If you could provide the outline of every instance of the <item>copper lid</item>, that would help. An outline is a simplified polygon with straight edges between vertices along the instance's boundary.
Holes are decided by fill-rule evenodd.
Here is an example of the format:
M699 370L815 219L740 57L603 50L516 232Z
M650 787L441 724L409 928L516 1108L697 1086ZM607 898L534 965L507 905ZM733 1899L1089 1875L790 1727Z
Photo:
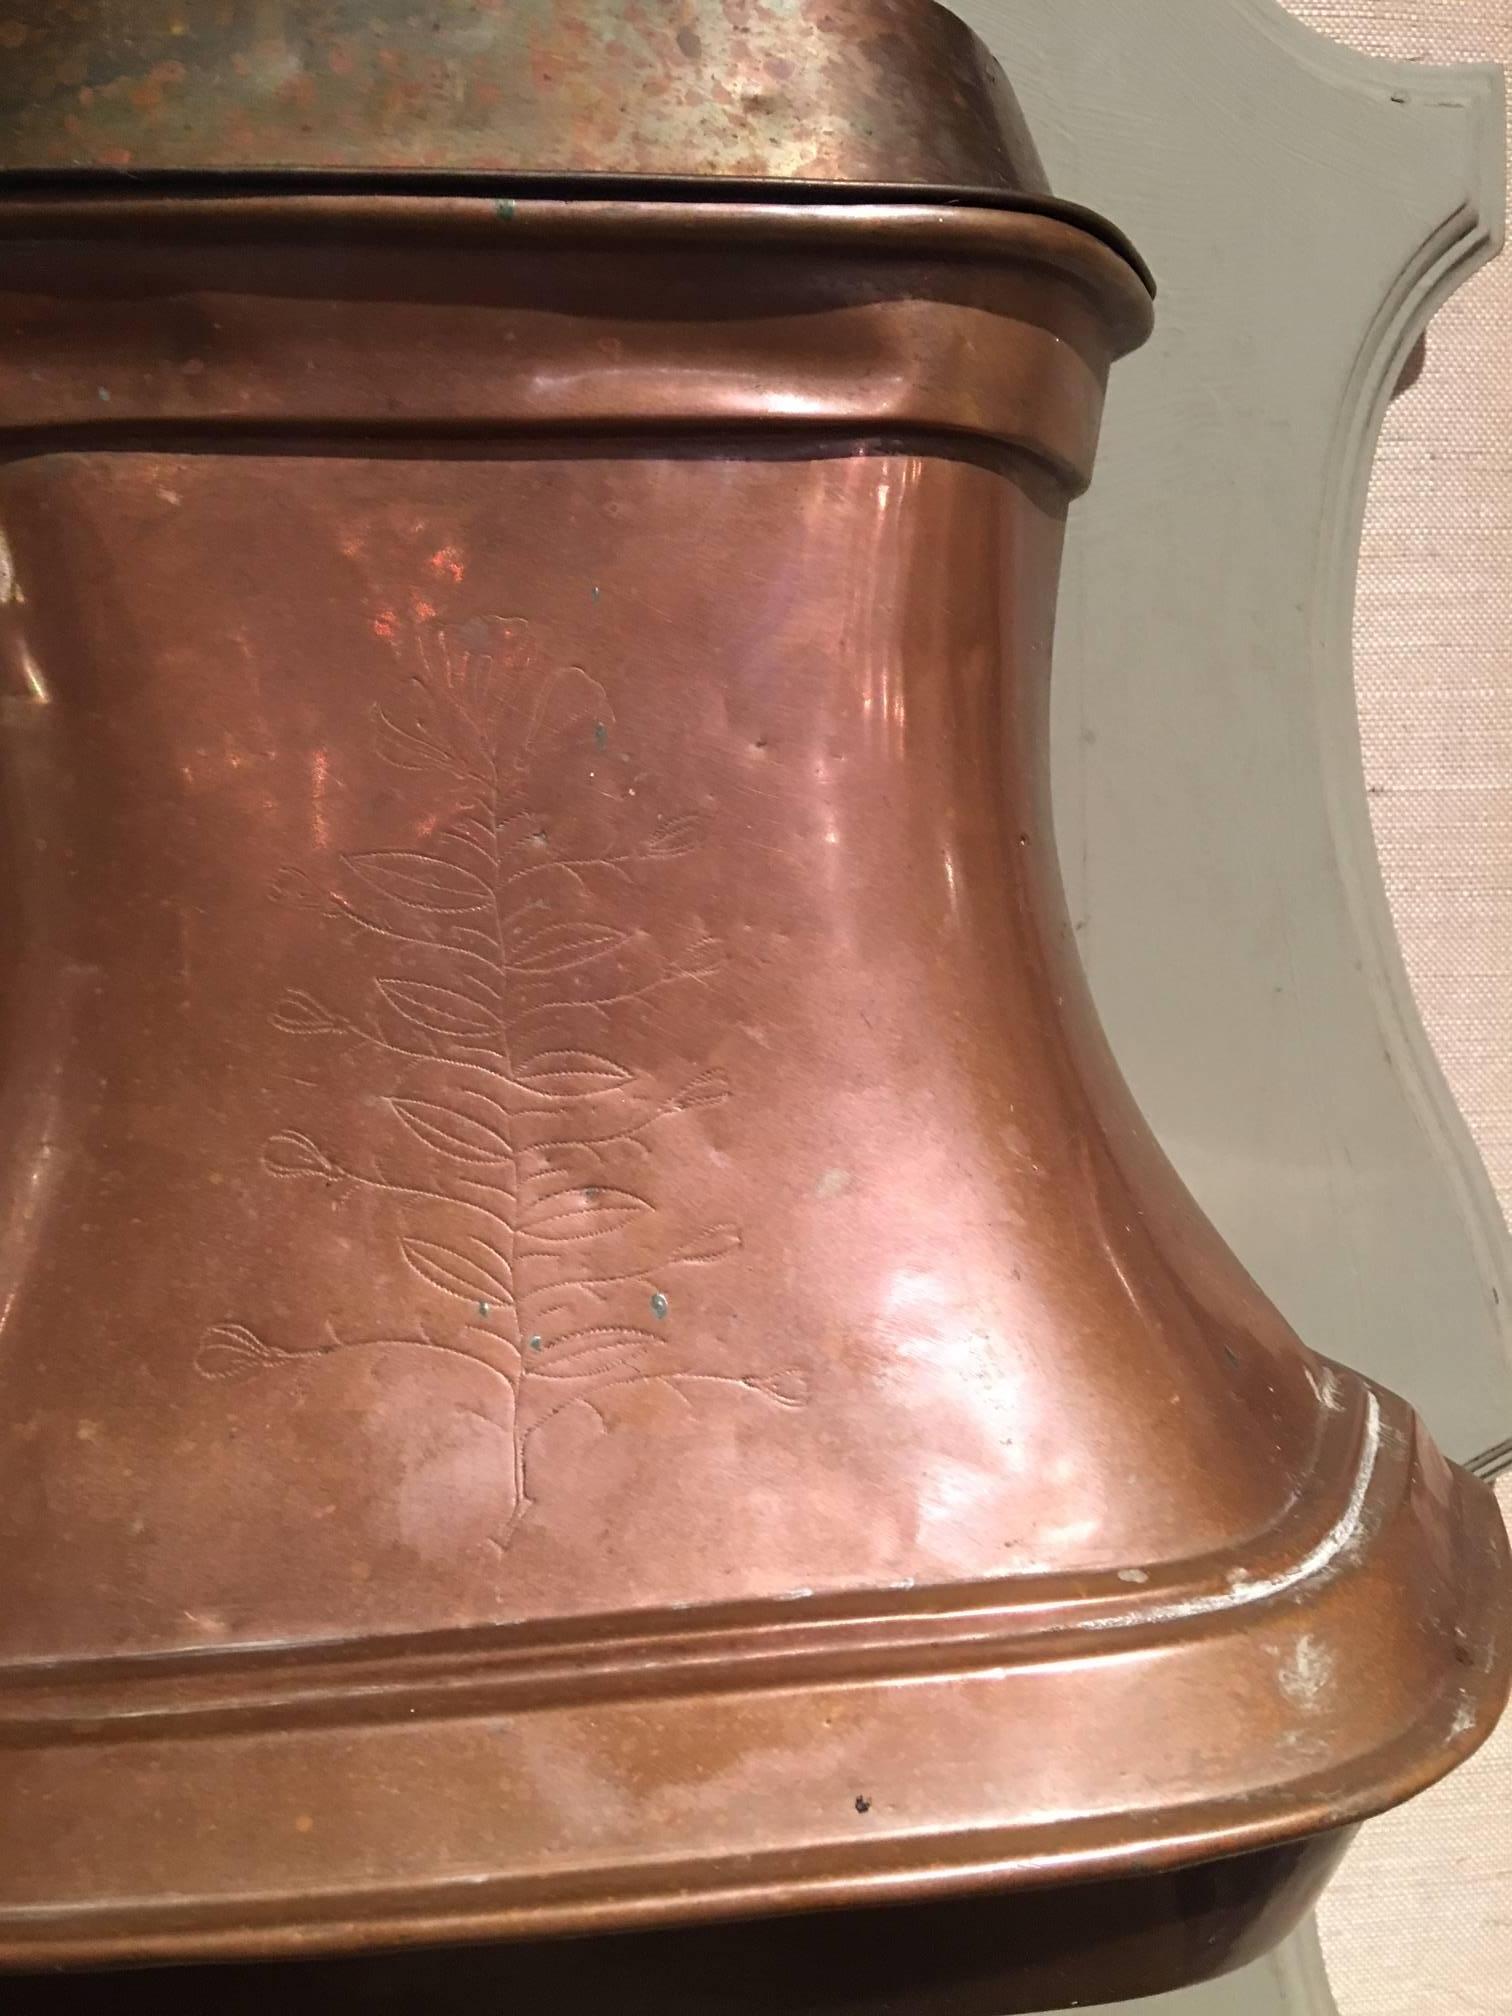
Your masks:
M1054 198L1010 84L986 46L956 17L930 0L709 0L674 7L637 0L546 0L546 4L499 5L497 0L435 0L421 9L372 0L229 8L160 0L46 0L0 28L0 185L23 178L239 176L293 180L492 177L533 185L570 180L782 185L782 195L903 192L1060 214L1112 242L1138 267L1137 256L1101 218Z

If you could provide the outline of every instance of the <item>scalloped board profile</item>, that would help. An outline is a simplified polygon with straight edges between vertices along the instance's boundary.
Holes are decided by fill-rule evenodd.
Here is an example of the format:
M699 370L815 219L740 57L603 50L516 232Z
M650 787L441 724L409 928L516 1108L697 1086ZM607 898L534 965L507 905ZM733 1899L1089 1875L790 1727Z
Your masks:
M1057 641L1055 786L1061 853L1083 954L1116 1054L1165 1147L1208 1213L1310 1345L1361 1367L1411 1398L1449 1454L1474 1465L1512 1433L1512 1265L1496 1202L1417 1019L1384 896L1366 805L1353 694L1351 623L1356 556L1374 445L1390 391L1433 309L1501 243L1502 83L1494 68L1394 65L1343 50L1264 0L956 0L1013 76L1058 191L1104 209L1133 235L1160 282L1156 336L1113 387L1093 490L1075 508Z
M1365 58L1307 29L1277 0L950 0L1008 69L1058 194L1101 208L1131 234L1159 281L1156 335L1113 385L1093 489L1074 509L1058 629L1054 711L1056 819L1069 897L1095 997L1124 1073L1173 1162L1228 1242L1310 1345L1365 1370L1412 1400L1449 1454L1490 1476L1512 1458L1512 1253L1494 1196L1419 1022L1385 898L1366 805L1352 673L1352 609L1360 533L1379 423L1412 349L1439 304L1500 247L1504 226L1502 75L1492 66L1431 67ZM1153 2016L1327 2016L1333 2007L1311 1931L1231 1981L1136 2005Z

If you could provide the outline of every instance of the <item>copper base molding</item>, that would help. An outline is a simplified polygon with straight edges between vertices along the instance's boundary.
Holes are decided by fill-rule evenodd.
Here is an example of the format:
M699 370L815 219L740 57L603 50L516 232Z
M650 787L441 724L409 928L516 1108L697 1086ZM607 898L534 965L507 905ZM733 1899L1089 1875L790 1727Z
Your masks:
M571 2012L611 2009L623 2016L1019 2016L1140 1995L1222 1972L1258 1955L1313 1901L1337 1861L1345 1837L1333 1835L1286 1847L1102 1883L1008 1890L872 1909L813 1912L643 1932L376 1953L350 1958L9 1977L4 1983L6 2016L146 2016L213 2009L216 2016L264 2016L271 2003L288 2016L398 2016L517 2006L518 1999Z
M660 1928L658 2009L702 2009L699 1968L809 1967L814 2007L985 2010L1179 1985L1251 1956L1306 1908L1349 1826L1442 1775L1489 1732L1509 1684L1506 1548L1490 1494L1442 1462L1403 1405L1303 1347L1195 1211L1130 1103L1094 1022L1059 890L1047 801L1047 669L1065 508L1089 477L1107 368L1149 329L1149 287L1116 239L1045 198L1008 114L996 190L954 203L846 179L855 48L906 55L886 100L948 170L980 145L980 117L908 51L965 33L921 0L754 9L793 38L803 104L836 83L825 194L717 179L764 130L747 95L661 134L657 186L351 184L325 149L278 187L251 175L253 141L213 148L208 102L143 133L145 183L115 181L101 140L122 10L51 7L32 61L79 82L67 117L43 91L0 171L0 670L8 795L0 1424L0 1960L12 1967L246 1958L502 1939L501 1982L587 1982L620 1948L549 1941ZM934 1922L972 1963L892 2001L888 1978L826 2003L825 1973ZM553 171L625 166L612 143L540 63L534 144ZM292 28L246 55L253 78L316 60ZM613 134L618 42L603 6L596 89ZM341 159L406 168L376 114ZM496 17L460 3L435 17L453 54ZM181 16L167 4L131 10L149 55ZM738 12L686 9L695 41ZM76 145L60 182L42 128Z

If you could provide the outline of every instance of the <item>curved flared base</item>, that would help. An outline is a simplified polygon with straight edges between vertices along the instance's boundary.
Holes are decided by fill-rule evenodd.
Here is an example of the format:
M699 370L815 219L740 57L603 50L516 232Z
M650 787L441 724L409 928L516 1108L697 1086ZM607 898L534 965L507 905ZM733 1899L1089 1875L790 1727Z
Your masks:
M1124 1877L1222 1899L1232 1878L1254 1931L1227 1943L1240 1956L1282 1929L1268 1899L1320 1864L1306 1847L1442 1776L1489 1731L1506 1693L1509 1621L1494 1596L1506 1545L1492 1496L1422 1443L1409 1410L1346 1375L1334 1389L1321 1486L1239 1568L1218 1560L1108 1577L1060 1577L619 1618L531 1633L463 1634L404 1647L164 1661L39 1674L8 1688L0 1782L11 1837L28 1845L0 1871L0 1960L12 1967L270 1956L501 1938L520 1940L983 1895L983 1911L1063 1923L1070 1893Z

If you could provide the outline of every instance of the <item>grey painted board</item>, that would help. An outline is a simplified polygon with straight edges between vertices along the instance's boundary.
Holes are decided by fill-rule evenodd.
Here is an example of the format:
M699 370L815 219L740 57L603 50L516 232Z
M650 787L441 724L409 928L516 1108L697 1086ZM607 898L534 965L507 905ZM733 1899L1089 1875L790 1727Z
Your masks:
M1146 1998L1106 2010L1106 2016L1337 2016L1336 2006L1330 1993L1315 1927L1311 1923L1267 1960L1217 1982L1180 1993Z
M1499 1211L1413 1008L1380 881L1360 767L1349 648L1353 578L1372 449L1392 383L1431 310L1501 239L1501 80L1495 69L1393 66L1348 52L1303 27L1274 0L955 0L1010 71L1058 191L1104 209L1133 234L1162 285L1156 338L1116 374L1094 488L1075 510L1057 646L1056 795L1063 864L1092 985L1119 1060L1173 1161L1229 1241L1310 1344L1366 1368L1414 1400L1449 1453L1470 1462L1512 1434L1512 1269Z

